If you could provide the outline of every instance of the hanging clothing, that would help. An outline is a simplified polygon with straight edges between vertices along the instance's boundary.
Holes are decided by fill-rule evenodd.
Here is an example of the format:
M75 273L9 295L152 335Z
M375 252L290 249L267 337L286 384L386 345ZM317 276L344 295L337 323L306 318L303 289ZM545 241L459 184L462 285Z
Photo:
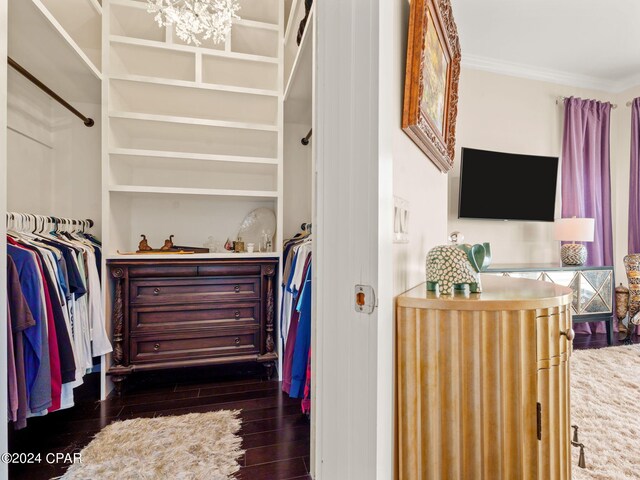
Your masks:
M11 410L15 409L16 413L12 419L15 423L16 428L23 428L26 424L28 408L28 394L25 367L25 353L24 344L25 338L24 331L37 325L22 291L18 272L12 257L7 257L7 296L8 320L11 325L12 337L8 338L13 347L16 381L17 405L11 405ZM10 403L12 398L10 394Z
M51 405L49 350L47 338L45 305L42 281L40 275L37 259L33 253L23 248L9 243L6 249L17 267L22 292L31 311L36 324L32 327L25 330L25 366L30 412L41 412Z
M290 395L293 398L304 398L304 388L306 380L307 364L310 346L311 336L311 267L310 267L305 278L305 282L300 295L296 308L300 315L296 336L292 369L292 375Z
M309 415L311 411L311 349L310 347L307 364L306 381L304 391L304 397L301 406L303 414Z
M312 241L310 236L298 235L291 240L285 243L283 250L283 266L282 299L280 315L281 336L284 346L282 380L282 390L292 398L302 399L301 406L303 413L309 414L311 410L311 390L312 386L310 354L312 318Z
M290 394L294 353L297 335L300 313L296 307L291 311L289 323L290 325L288 332L287 340L285 345L283 365L283 383L282 390L286 393ZM308 255L305 261L304 269L305 275L310 267L311 261L311 255Z
M106 332L99 269L102 256L100 244L92 237L77 233L51 234L18 233L10 231L7 238L8 298L8 326L11 342L8 354L14 357L9 362L9 417L17 428L24 428L28 416L37 416L73 406L73 388L83 383L83 376L93 369L93 358L113 351Z

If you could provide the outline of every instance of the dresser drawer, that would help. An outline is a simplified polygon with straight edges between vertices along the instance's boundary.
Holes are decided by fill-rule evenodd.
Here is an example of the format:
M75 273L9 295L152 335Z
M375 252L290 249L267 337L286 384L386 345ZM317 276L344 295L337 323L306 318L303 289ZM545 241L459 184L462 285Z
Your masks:
M142 304L183 304L217 301L239 301L260 298L260 279L256 277L240 277L238 278L201 278L179 279L149 279L131 280L130 285L130 301L131 305Z
M131 337L130 344L131 351L130 356L133 363L157 362L231 356L259 353L259 330L246 328L234 332L230 330L225 334L207 332L195 333L150 335L141 337Z
M224 303L155 306L135 306L131 308L130 318L131 334L137 334L170 331L181 331L208 328L248 327L260 325L260 302L240 302L230 304Z

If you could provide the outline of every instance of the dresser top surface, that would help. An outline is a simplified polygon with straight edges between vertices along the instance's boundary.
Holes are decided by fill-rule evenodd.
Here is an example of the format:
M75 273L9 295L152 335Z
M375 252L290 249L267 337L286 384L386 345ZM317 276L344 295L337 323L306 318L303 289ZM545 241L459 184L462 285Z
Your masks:
M597 270L612 270L613 266L575 266L563 265L556 263L542 263L538 264L501 264L491 265L487 270L487 272L523 272L562 271L574 271Z
M405 293L397 297L397 304L401 307L432 309L463 310L525 310L541 308L548 308L566 305L571 303L573 293L571 289L551 283L534 280L495 276L496 275L481 275L483 293L456 292L452 295L440 295L426 289L426 283L421 284Z

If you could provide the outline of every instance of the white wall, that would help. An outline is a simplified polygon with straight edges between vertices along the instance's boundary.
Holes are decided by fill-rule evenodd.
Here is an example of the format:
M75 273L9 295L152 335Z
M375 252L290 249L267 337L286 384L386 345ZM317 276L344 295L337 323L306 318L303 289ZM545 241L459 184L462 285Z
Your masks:
M549 156L561 156L563 113L562 106L555 103L558 96L575 96L617 102L617 96L603 92L486 72L462 67L457 137L456 166L449 176L449 195L448 230L460 230L468 243L492 242L493 264L506 263L540 263L559 262L559 242L553 241L553 223L542 222L496 221L457 219L461 147L466 147L514 153ZM612 164L619 160L618 148L619 115L623 107L613 111L611 128ZM559 181L556 216L560 216L561 208Z
M311 222L312 208L312 144L305 146L300 142L309 132L311 125L286 123L284 130L284 172L283 187L284 202L283 233L285 239L290 238L300 231L301 224Z
M55 120L53 129L54 149L54 179L53 210L62 216L67 216L71 218L84 219L89 218L94 220L96 224L93 228L93 232L100 236L102 222L101 215L101 108L98 104L75 103L75 107L86 116L93 118L96 124L92 127L86 127L83 122L66 110L55 104L54 109Z
M399 294L425 281L425 260L427 251L435 245L446 243L448 234L447 217L447 176L439 171L435 166L405 133L401 130L407 36L410 5L406 0L394 0L393 35L393 79L390 94L393 104L393 114L388 125L392 130L393 182L394 195L409 201L409 243L393 245L394 282L394 293Z
M0 66L0 192L6 192L7 180L6 173L7 147L7 65L5 61ZM7 354L2 354L0 360L0 424L2 428L0 435L0 453L8 452L7 418L8 404L8 375ZM8 9L7 0L0 0L0 58L4 58L7 54L7 23ZM5 225L3 221L0 226L0 267L6 272L6 236ZM7 316L6 295L0 295L0 324L7 325ZM2 350L6 352L5 347L7 343L7 328L3 328L0 332L0 343L3 347ZM8 465L0 461L0 478L8 478ZM6 275L0 273L0 291L6 292ZM0 211L6 211L6 195L0 194Z
M9 125L7 147L8 151L7 172L8 183L7 192L8 211L59 216L78 219L91 218L96 222L93 232L100 233L101 219L100 188L101 184L100 163L100 117L98 104L77 104L76 108L95 119L97 125L89 129L76 117L60 106L35 86L15 71L9 68L8 105Z
M53 106L49 97L19 74L12 69L8 70L8 132L7 147L8 151L7 174L8 181L7 190L7 206L10 211L33 213L52 214L51 209L53 198L53 170L54 160L52 126Z

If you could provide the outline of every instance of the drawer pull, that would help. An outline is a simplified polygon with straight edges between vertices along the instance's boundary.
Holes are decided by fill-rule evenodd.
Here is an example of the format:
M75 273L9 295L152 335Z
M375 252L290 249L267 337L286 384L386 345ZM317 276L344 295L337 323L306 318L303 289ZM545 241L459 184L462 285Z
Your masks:
M234 315L236 319L239 319L240 317L240 311L236 310L238 311L235 311Z
M240 345L240 341L241 342L239 337L236 337L234 341L235 345L238 346Z
M235 285L234 290L235 293L240 293L240 285Z
M153 348L154 352L158 352L160 349L160 344L158 343L156 343Z
M158 288L154 288L153 293L155 296L159 295L160 291L160 289Z
M573 341L575 337L575 331L571 328L570 328L565 331L561 331L560 334L561 336L565 336L569 342Z

